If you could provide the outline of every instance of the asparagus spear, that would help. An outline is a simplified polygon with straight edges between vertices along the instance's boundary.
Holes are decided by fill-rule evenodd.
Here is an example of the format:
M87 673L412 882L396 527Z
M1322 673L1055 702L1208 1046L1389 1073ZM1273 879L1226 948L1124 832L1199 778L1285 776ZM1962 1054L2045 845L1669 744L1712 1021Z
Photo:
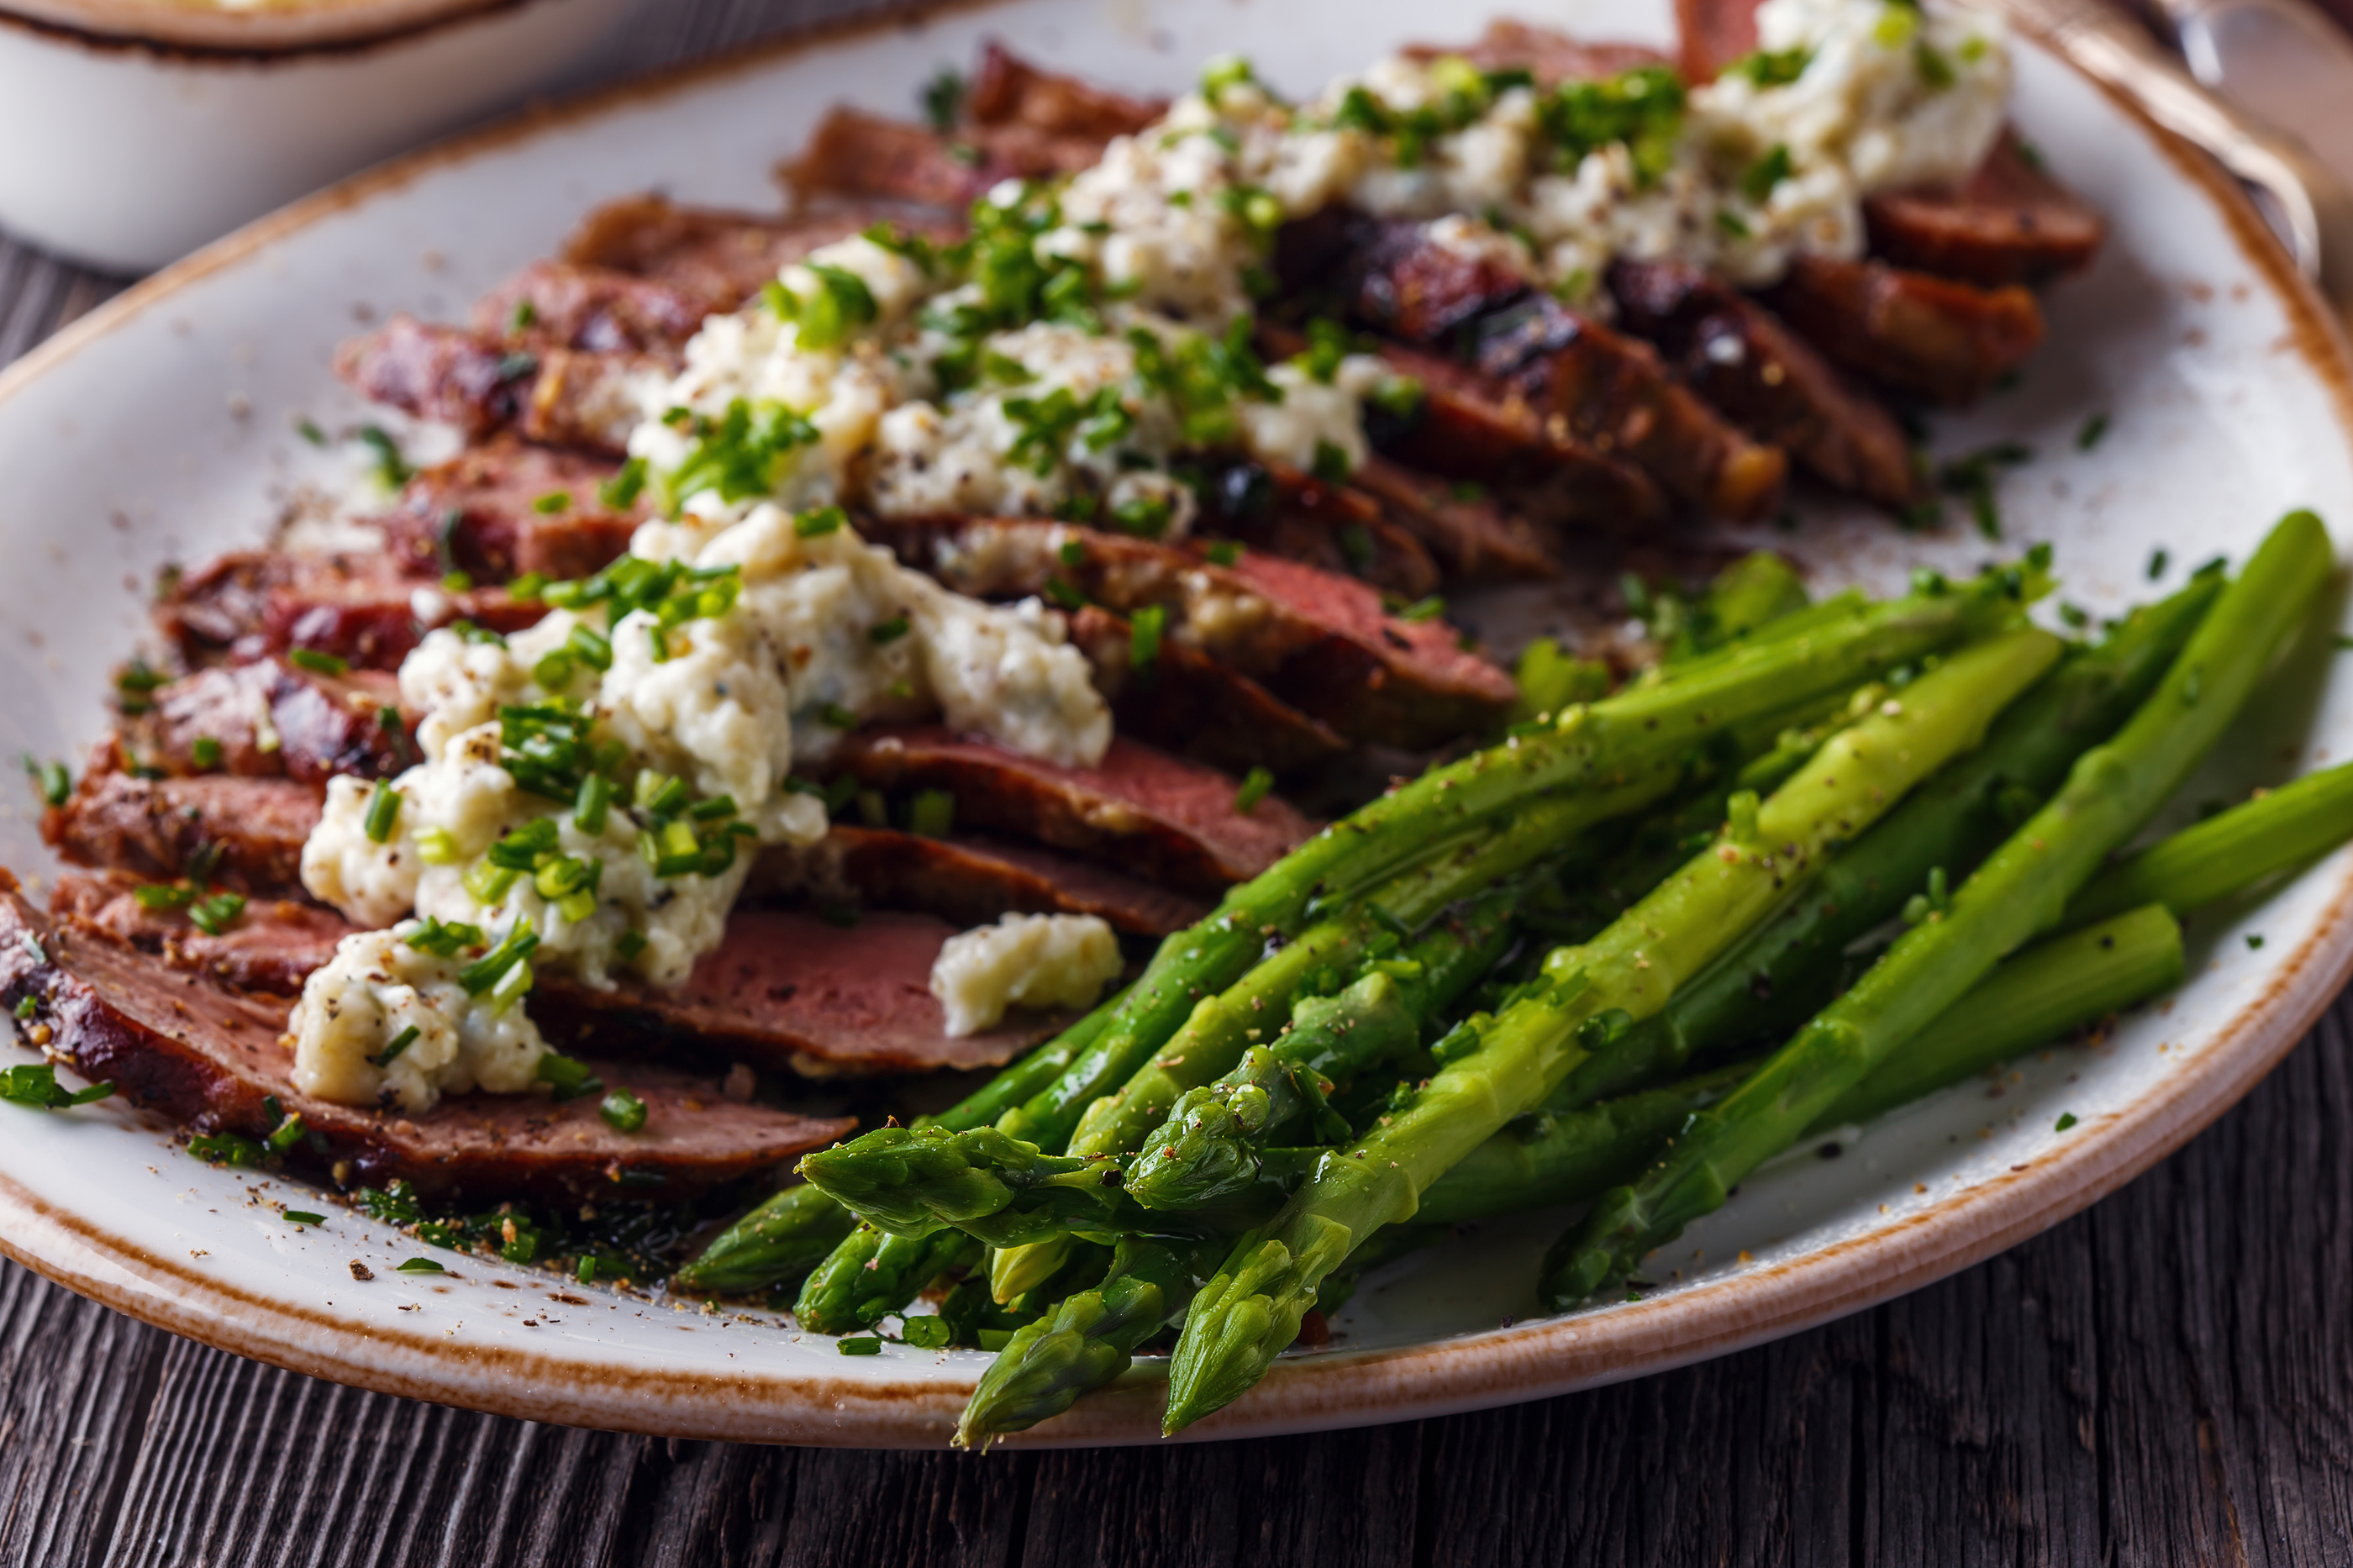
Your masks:
M1979 749L1944 770L1830 863L1809 895L1788 903L1660 1010L1574 1070L1566 1085L1570 1103L1590 1103L1671 1076L1690 1060L1739 1041L1783 1037L1835 995L1841 957L1850 944L1890 921L1940 868L1951 881L1965 876L2006 837L2021 815L2013 802L2038 802L2058 784L2074 758L2126 721L2210 609L2222 584L2210 575L2156 605L2136 610L2099 646L2076 651L2000 717Z
M855 1218L819 1189L802 1184L780 1189L727 1228L671 1278L674 1286L688 1290L723 1294L743 1293L804 1279L852 1236ZM1120 994L1052 1040L1011 1065L970 1097L930 1121L955 1130L987 1124L1012 1105L1029 1098L1068 1067L1070 1059L1099 1034L1124 994Z
M1556 1310L1588 1300L1607 1281L1630 1275L1644 1255L1722 1204L1730 1187L1789 1143L1880 1061L1934 1020L2010 952L2057 921L2107 855L2142 825L2214 743L2306 609L2333 561L2327 534L2316 517L2301 510L2284 519L2225 591L2152 694L2113 740L2079 758L2065 784L1960 887L1948 910L1906 932L1855 985L1823 1010L1726 1100L1696 1115L1664 1159L1631 1185L1614 1189L1546 1256L1539 1295Z
M1653 1013L1680 984L1764 916L1791 882L1810 874L1832 843L1852 837L1930 772L1981 738L1987 722L2054 661L2061 645L2046 633L2025 628L1965 648L1909 687L1904 698L1840 735L1764 805L1736 809L1724 838L1592 942L1547 959L1542 987L1477 1026L1469 1051L1449 1061L1390 1121L1346 1150L1326 1152L1314 1176L1271 1225L1244 1235L1191 1306L1176 1352L1165 1430L1176 1431L1246 1391L1293 1338L1323 1279L1379 1226L1411 1216L1420 1191L1511 1119L1539 1103L1614 1021Z
M2031 565L1992 572L1957 590L1939 584L1887 604L1849 607L1808 627L1703 658L1590 706L1572 707L1534 731L1425 774L1324 829L1258 878L1231 890L1206 921L1166 940L1103 1033L1051 1086L999 1120L1008 1132L1046 1144L1060 1141L1086 1105L1126 1080L1183 1025L1193 999L1225 990L1257 963L1268 934L1295 934L1312 901L1360 891L1541 795L1623 784L1749 717L1850 689L1873 674L2005 625L2021 599L2042 591L2042 573Z
M2070 923L2096 921L2147 902L2161 902L2179 913L2306 863L2353 836L2353 763L2304 776L2173 835L2102 874L2067 907Z
M2142 1001L2179 983L2184 968L2179 926L2160 907L2135 911L2009 959L1895 1059L1884 1063L1817 1121L1810 1135L1873 1117ZM1318 1308L1328 1312L1339 1303L1330 1283L1446 1237L1449 1226L1582 1201L1636 1174L1691 1115L1736 1089L1757 1067L1748 1060L1592 1106L1569 1107L1556 1100L1496 1133L1429 1186L1412 1220L1383 1228L1319 1289ZM1044 1420L1125 1371L1136 1347L1187 1309L1195 1286L1172 1265L1186 1249L1145 1238L1130 1238L1097 1292L1072 1298L1032 1331L1015 1335L983 1376L959 1424L957 1442L968 1444ZM1322 1150L1270 1148L1263 1156L1267 1179L1295 1185L1312 1173ZM1194 1249L1197 1273L1211 1270L1223 1254L1206 1242ZM1122 1276L1140 1259L1155 1294L1146 1298Z
M814 1332L840 1335L864 1329L900 1310L944 1270L978 1261L980 1246L955 1230L921 1237L888 1237L871 1226L860 1225L807 1277L793 1312L802 1326Z
M1331 826L1254 880L1232 890L1208 919L1165 942L1137 984L987 1086L972 1100L1014 1136L1060 1145L1086 1105L1132 1077L1184 1022L1189 999L1229 986L1257 961L1267 933L1294 934L1311 900L1362 887L1477 829L1482 821L1547 792L1619 782L1665 763L1683 749L1753 717L1849 689L1868 676L1999 626L2043 585L2039 566L1989 573L1957 590L1934 583L1902 599L1869 605L1848 595L1780 619L1744 647L1701 658L1618 697L1563 710L1545 726L1418 780ZM712 1245L729 1271L690 1265L680 1280L691 1289L749 1289L782 1277L800 1253L780 1253L773 1274L760 1237L765 1224L792 1234L818 1200L786 1190L755 1211Z

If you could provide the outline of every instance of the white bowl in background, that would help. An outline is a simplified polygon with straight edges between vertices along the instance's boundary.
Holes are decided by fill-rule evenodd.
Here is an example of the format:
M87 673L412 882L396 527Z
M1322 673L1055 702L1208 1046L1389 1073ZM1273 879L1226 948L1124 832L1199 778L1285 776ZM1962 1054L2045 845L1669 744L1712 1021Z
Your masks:
M0 227L36 245L111 270L147 271L334 179L557 85L607 37L632 0L321 0L254 11L143 0L10 0L0 15Z

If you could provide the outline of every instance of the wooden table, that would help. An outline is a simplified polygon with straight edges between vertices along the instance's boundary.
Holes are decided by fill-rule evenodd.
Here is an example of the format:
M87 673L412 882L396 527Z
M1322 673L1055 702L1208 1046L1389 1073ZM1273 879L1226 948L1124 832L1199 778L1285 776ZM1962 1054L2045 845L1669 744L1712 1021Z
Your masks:
M1744 1354L1618 1387L1491 1413L1301 1438L1089 1453L920 1454L765 1449L538 1426L366 1394L240 1361L134 1323L0 1262L0 1564L722 1563L895 1564L1267 1563L2348 1563L2353 1542L2353 995L2265 1083L2186 1150L2086 1214L1993 1261L1872 1312ZM16 357L118 287L0 240L0 362ZM614 52L638 67L712 47L792 18L767 0L659 0Z

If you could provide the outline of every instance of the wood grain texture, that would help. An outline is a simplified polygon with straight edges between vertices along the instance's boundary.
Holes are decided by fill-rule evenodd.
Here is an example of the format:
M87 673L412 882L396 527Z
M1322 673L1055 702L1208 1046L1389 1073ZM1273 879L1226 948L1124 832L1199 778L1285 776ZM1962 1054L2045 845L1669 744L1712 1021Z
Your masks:
M2090 1212L1975 1269L1869 1313L1744 1354L1622 1386L1480 1415L1282 1440L1093 1453L891 1454L749 1448L553 1428L401 1401L288 1374L172 1339L0 1264L0 1563L14 1564L335 1565L882 1564L952 1568L1334 1563L1422 1568L1506 1564L2346 1564L2353 1554L2353 1002L2342 1002L2282 1068L2189 1148ZM647 7L610 50L609 67L645 67L833 10L761 0L671 0ZM15 357L113 291L117 282L69 269L0 238L0 362Z

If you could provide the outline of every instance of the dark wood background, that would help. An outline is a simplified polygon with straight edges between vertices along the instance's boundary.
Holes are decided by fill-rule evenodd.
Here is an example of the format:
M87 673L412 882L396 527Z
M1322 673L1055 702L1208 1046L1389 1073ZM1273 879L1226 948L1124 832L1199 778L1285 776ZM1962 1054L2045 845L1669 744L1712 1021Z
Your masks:
M365 1394L238 1360L131 1321L0 1262L0 1564L1468 1564L1544 1563L2348 1564L2353 1553L2353 1077L2348 997L2265 1083L2181 1152L2094 1209L1991 1262L1866 1314L1746 1353L1604 1391L1479 1415L1288 1439L1088 1453L917 1454L757 1448L546 1427ZM19 354L120 287L0 239L0 363ZM776 0L652 0L612 58L624 69L719 46L812 13Z

